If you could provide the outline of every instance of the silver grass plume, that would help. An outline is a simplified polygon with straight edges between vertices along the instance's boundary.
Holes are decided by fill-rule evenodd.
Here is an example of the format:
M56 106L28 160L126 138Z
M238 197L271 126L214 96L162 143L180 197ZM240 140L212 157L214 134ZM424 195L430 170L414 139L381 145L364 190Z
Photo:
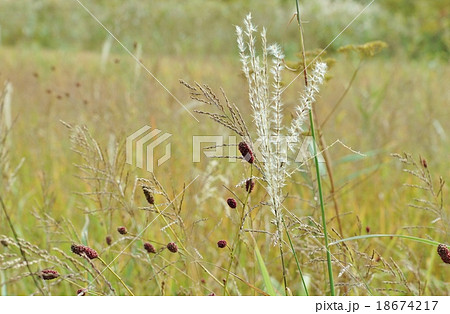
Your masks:
M243 72L247 80L248 85L249 99L251 106L258 139L257 140L260 161L264 164L263 170L263 177L270 200L270 206L275 218L278 229L278 237L281 233L281 214L283 190L288 173L286 169L290 165L287 156L287 149L305 149L305 145L301 145L305 137L304 132L308 127L308 115L319 91L319 87L323 82L327 64L320 62L316 63L312 72L309 76L309 84L305 89L304 94L300 97L300 101L296 108L296 116L288 128L283 126L282 78L283 62L284 57L281 47L275 44L267 47L266 31L263 27L260 35L262 55L258 57L255 46L256 40L255 34L257 27L252 24L252 17L249 13L244 20L245 29L236 25L237 40ZM273 65L269 66L269 55ZM305 152L300 153L305 156Z
M300 96L300 101L296 109L296 116L292 122L289 132L291 137L289 143L295 145L290 145L290 149L299 149L297 144L301 143L301 134L305 132L305 125L308 125L309 115L309 111L312 107L312 104L316 101L316 97L319 92L319 88L323 83L324 79L327 69L327 65L322 62L317 62L314 66L313 70L308 76L308 84L305 88L304 94Z

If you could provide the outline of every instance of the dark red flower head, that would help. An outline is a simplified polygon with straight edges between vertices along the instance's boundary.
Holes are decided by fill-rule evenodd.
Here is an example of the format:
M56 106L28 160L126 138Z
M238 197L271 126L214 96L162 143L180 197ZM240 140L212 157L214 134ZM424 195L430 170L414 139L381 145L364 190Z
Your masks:
M107 237L106 235L106 242L109 247L112 243L112 238L109 234Z
M252 164L254 162L254 158L253 153L249 147L248 144L244 142L240 142L238 146L239 148L239 150L246 161Z
M227 245L227 241L225 240L221 240L217 242L218 247L221 248L225 248Z
M154 197L152 193L151 192L148 187L144 186L142 187L143 191L143 192L147 201L150 205L154 205Z
M122 226L120 227L118 227L117 230L120 234L125 235L128 233L126 227Z
M54 270L48 269L44 269L46 270L42 270L40 274L40 277L45 280L50 280L58 278L60 276L58 272Z
M154 247L151 243L146 242L145 244L144 242L144 249L149 253L156 253L156 251Z
M86 291L88 290L84 289L78 289L77 292L77 296L84 296L86 295Z
M421 166L422 164L423 168L427 168L428 167L426 159L420 158Z
M450 264L450 252L448 248L445 244L439 244L437 250L438 253L444 263Z
M366 226L366 228L365 228L367 233L370 233L370 229L371 231L370 226Z
M78 255L83 256L83 254L86 255L89 259L93 259L98 258L98 253L93 249L83 245L80 245L72 244L71 249L72 252Z
M246 182L246 191L249 193L251 193L253 189L255 184L253 180L252 179L248 179Z
M173 242L167 244L167 248L170 252L175 253L179 250L178 249L177 245Z
M227 203L231 209L232 207L233 209L237 207L237 203L235 199L232 198L228 198L227 201Z

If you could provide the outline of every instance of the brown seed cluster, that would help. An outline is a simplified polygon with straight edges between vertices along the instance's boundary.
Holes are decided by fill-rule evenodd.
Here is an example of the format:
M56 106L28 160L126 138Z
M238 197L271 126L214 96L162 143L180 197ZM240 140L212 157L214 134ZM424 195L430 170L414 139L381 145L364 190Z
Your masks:
M46 280L52 280L58 278L60 276L58 272L54 270L48 269L46 269L41 271L39 276L43 279Z
M438 253L444 263L450 264L450 252L448 248L445 244L439 244L437 250Z
M83 256L83 254L87 256L89 259L93 259L98 258L98 253L93 249L83 245L72 244L71 249L72 252L78 255Z
M154 247L151 243L147 242L145 243L144 244L144 249L149 253L156 253L156 251Z
M167 244L167 248L170 252L175 253L178 251L178 247L177 246L174 242L171 242Z
M240 142L238 146L239 150L241 153L245 160L251 164L254 162L254 158L253 153L246 142Z

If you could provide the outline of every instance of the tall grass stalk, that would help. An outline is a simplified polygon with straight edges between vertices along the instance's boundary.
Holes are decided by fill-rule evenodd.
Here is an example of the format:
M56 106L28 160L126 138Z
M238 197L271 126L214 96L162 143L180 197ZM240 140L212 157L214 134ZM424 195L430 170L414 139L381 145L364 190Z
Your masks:
M288 127L283 127L283 102L281 96L283 92L281 74L284 67L284 56L281 49L278 45L267 46L265 29L261 30L262 57L256 55L254 33L256 28L251 21L251 14L244 19L246 28L245 33L241 28L236 27L238 40L237 40L241 58L242 68L249 86L249 100L252 108L258 139L261 143L259 147L260 157L258 161L264 165L261 170L270 202L269 206L275 218L274 223L277 229L275 242L279 245L285 291L288 295L287 275L282 242L283 228L286 227L283 221L282 205L283 199L283 189L286 184L287 169L290 165L290 161L287 157L287 150L297 152L306 159L308 154L304 149L303 143L308 140L305 136L308 122L308 115L311 114L311 109L324 78L327 67L325 63L317 62L310 78L311 86L306 85L296 109L296 115ZM269 86L269 77L268 54L272 57L273 66L269 68L272 76L272 84ZM288 138L286 148L282 145L285 138ZM303 278L302 272L300 271L305 289L307 291ZM243 33L247 36L247 43L244 39ZM295 256L295 249L291 246ZM296 267L300 268L298 262ZM272 93L269 92L272 86ZM306 81L307 73L305 72Z
M309 296L309 294L308 290L300 264L290 235L285 222L283 218L283 225L285 229L286 234L289 242L290 247L295 259L297 268L299 272L301 279L302 283L306 296Z
M233 244L230 255L230 259L226 274L226 277L223 286L223 291L224 295L229 294L227 287L228 281L232 266L236 253L236 251L240 243L241 236L243 225L244 227L245 214L245 210L247 206L251 190L252 189L248 189L245 200L242 206L242 209L239 222L239 227L235 236ZM253 166L251 166L250 169L250 178L252 177L253 173Z
M331 258L331 254L329 250L329 243L327 227L325 211L320 173L319 164L317 154L316 138L315 134L313 117L312 108L309 113L310 122L311 128L311 132L313 139L313 148L314 160L316 171L318 190L320 204L324 237L325 246L327 259L327 266L329 278L330 292L331 296L335 296L335 292L333 275Z
M12 126L12 120L11 105L11 101L13 89L12 83L8 82L7 82L5 87L5 91L3 103L4 108L3 109L3 117L6 129L6 130L10 130Z
M319 164L317 153L317 147L316 132L314 126L314 117L313 106L311 105L309 109L309 119L310 123L311 133L313 140L312 147L313 145L313 154L316 171L318 189L320 204L322 220L326 253L327 259L327 266L329 278L330 293L333 297L335 293L333 274L331 259L331 254L329 250L329 244L327 227L322 188ZM297 19L300 30L301 46L303 61L304 71L303 69L306 90L308 88L308 79L306 61L303 31L299 7L299 0L296 0ZM339 222L340 230L342 234L342 231L341 227ZM337 212L337 216L339 219L339 213Z
M15 239L19 248L20 252L28 270L29 271L35 285L42 295L45 295L43 289L36 278L36 274L32 271L31 267L25 252L22 246L15 228L13 224L7 211L6 206L4 202L2 197L0 195L0 204L3 212L9 225Z
M111 268L109 266L101 257L98 257L98 258L105 267L114 275L125 288L131 296L134 296L133 292L130 289L125 283L119 275Z
M169 223L163 213L159 208L156 202L153 206L158 214L162 219L167 227L171 232L174 236L177 241L177 242L180 247L185 253L187 255L198 265L214 280L221 286L226 286L215 276L199 261L189 252L185 246L183 241L171 226L171 223Z

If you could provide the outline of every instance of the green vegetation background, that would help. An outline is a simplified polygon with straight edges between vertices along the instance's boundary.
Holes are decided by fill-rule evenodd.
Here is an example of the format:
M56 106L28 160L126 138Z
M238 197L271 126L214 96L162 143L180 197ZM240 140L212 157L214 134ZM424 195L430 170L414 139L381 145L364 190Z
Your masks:
M25 158L14 185L5 197L14 223L21 237L49 251L55 246L69 254L71 242L83 231L83 239L98 250L106 249L105 236L109 234L118 239L116 228L124 224L133 234L142 229L148 216L137 210L131 215L117 207L109 222L95 201L74 192L91 192L89 185L75 176L79 174L73 164L81 161L70 149L69 133L59 120L86 125L105 151L112 138L121 141L146 124L172 134L172 160L156 170L156 174L166 188L175 194L198 173L201 178L187 190L182 213L186 225L192 226L190 238L208 263L226 265L229 256L216 248L217 239L228 239L237 230L224 200L231 195L223 188L224 184L232 189L242 178L242 165L218 161L218 167L210 170L206 161L193 166L190 136L229 133L200 115L198 123L117 44L112 41L110 54L101 57L109 36L75 0L0 0L0 82L9 81L13 84L12 107L13 117L11 165L16 166ZM441 174L448 182L450 125L448 89L450 41L449 0L376 0L359 18L328 47L325 58L332 57L335 61L317 104L319 122L328 116L350 82L355 69L359 68L357 77L342 103L322 129L329 144L337 138L369 156L363 159L352 159L347 150L339 146L330 149L336 183L339 187L338 200L344 214L343 225L345 237L363 234L366 226L374 233L403 233L444 242L446 238L435 228L433 215L408 206L412 199L426 196L402 185L418 183L401 171L401 166L390 157L390 153L406 151L426 159L436 183ZM208 83L216 92L221 86L251 124L247 92L240 70L233 25L241 25L245 14L252 12L255 24L267 27L269 42L278 42L285 51L287 62L298 63L299 37L295 21L290 22L295 11L294 1L286 0L213 1L201 0L177 1L107 0L83 2L134 54L140 45L142 62L173 94L191 109L203 109L190 101L186 89L178 84L179 79ZM361 242L359 249L370 255L376 249L387 261L391 256L405 273L410 290L405 290L401 283L392 283L378 293L407 294L449 294L447 277L434 248L385 239ZM354 0L302 1L306 49L325 48L370 1ZM206 290L200 290L198 282L183 276L179 269L168 267L165 290L153 284L137 285L137 281L151 278L147 265L132 257L142 253L142 247L132 245L113 266L137 294L205 294L220 290L212 278L206 278ZM338 54L337 49L343 45L363 43L381 39L390 45L382 53L359 64L358 56ZM281 282L278 256L265 236L257 235L259 246L273 280ZM285 93L286 120L291 118L302 86L301 80L296 80ZM35 287L28 277L5 286L1 292L9 295L34 293ZM309 263L306 271L315 282L312 294L325 294L326 274ZM250 252L243 252L241 265L248 268L252 284L264 288ZM317 211L291 198L285 204L300 217L317 216ZM289 264L293 294L300 294L299 281L294 264L290 258ZM53 294L74 294L77 288L66 282L50 289ZM165 225L158 221L146 234L147 238L165 241L160 230ZM305 198L311 197L300 186L293 184L286 192ZM6 269L5 278L20 277L24 269ZM378 276L371 283L375 288L384 288L386 277ZM129 167L130 179L136 175L147 177L148 173ZM1 233L11 235L3 215L0 219ZM145 204L144 196L138 195L133 203L134 209ZM74 230L60 232L68 221L73 222ZM291 81L298 73L285 72L285 81ZM263 211L257 218L261 221L270 221ZM112 260L117 252L108 252L104 259ZM242 294L254 294L253 290L243 286ZM220 278L224 273L214 267L213 273ZM254 197L264 198L264 192L258 189ZM310 256L302 255L301 262L307 265ZM167 263L176 261L177 256L167 256ZM335 220L329 220L330 229L337 228ZM48 214L54 221L37 219ZM200 207L196 201L203 197L205 201ZM361 259L362 274L367 270ZM108 277L116 287L115 278ZM446 187L444 199L449 199ZM326 206L331 216L334 210ZM39 267L53 266L42 263Z

